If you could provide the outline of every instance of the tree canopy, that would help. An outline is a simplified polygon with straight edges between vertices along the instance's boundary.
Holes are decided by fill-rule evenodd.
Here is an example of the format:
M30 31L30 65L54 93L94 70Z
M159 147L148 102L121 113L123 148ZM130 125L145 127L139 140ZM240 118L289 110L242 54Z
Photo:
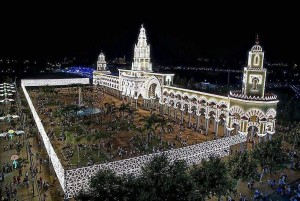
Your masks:
M247 151L243 151L245 152L239 152L236 154L230 157L228 161L228 167L230 171L231 176L236 179L245 182L252 180L255 180L257 177L257 173L258 161L254 159L252 154Z
M256 145L253 151L253 155L254 159L258 160L259 166L263 169L268 168L270 171L270 173L274 172L276 169L280 169L284 164L288 162L288 156L284 151L282 145L282 141L279 139L273 139L275 140L267 141L267 142Z

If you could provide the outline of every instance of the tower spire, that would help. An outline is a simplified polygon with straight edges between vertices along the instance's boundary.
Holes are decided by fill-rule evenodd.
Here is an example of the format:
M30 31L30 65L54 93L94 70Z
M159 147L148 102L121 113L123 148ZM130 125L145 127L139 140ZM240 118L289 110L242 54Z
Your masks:
M147 45L145 29L143 26L143 23L141 26L139 35L138 42L142 43L146 43L146 45Z
M256 34L255 44L258 45L259 45L259 36L260 35Z
M137 43L136 44L134 50L134 56L132 66L132 70L137 70L148 71L152 72L152 65L150 61L150 46L147 42L146 32L144 27L142 23L140 30Z

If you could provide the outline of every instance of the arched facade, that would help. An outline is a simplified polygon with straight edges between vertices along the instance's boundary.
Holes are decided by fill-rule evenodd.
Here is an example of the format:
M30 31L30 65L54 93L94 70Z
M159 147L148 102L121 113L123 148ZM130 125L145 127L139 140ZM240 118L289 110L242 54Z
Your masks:
M272 136L275 132L275 126L276 110L278 101L276 95L269 94L265 95L265 85L266 69L263 68L264 53L257 37L256 42L249 53L248 60L248 66L244 68L243 86L242 91L232 91L228 96L224 96L196 91L175 87L173 85L173 80L174 74L153 73L150 61L150 47L147 43L145 31L145 27L141 27L137 45L135 46L134 55L134 59L131 70L123 70L119 69L119 76L115 76L109 75L108 71L98 71L94 72L94 84L104 86L109 89L115 91L114 94L120 97L132 100L135 100L135 107L137 107L138 98L142 96L143 102L143 107L156 108L162 114L188 127L193 127L206 133L212 132L217 135L223 133L224 137L236 133L242 133L249 135L249 129L252 136L254 131L260 137Z

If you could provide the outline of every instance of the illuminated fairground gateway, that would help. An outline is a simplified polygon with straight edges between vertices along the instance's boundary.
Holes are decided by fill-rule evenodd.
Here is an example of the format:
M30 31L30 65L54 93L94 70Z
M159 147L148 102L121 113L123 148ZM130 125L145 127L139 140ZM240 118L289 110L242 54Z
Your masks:
M198 130L204 133L212 132L216 135L222 132L226 137L234 133L247 134L251 139L255 133L259 137L259 142L263 139L271 138L275 131L275 125L276 109L278 101L276 95L265 93L266 70L264 67L264 53L257 37L256 44L251 48L248 58L248 65L244 67L242 89L241 91L231 91L228 96L223 96L180 88L172 86L174 74L153 73L150 58L150 46L147 42L145 30L142 24L137 43L134 49L134 56L131 70L119 70L119 76L113 76L106 68L105 58L103 53L99 54L99 59L97 65L97 70L93 75L93 84L103 86L112 94L129 102L132 106L137 107L142 100L144 106L142 107L156 109L162 114L179 121L189 127L193 126ZM183 118L187 116L187 121Z

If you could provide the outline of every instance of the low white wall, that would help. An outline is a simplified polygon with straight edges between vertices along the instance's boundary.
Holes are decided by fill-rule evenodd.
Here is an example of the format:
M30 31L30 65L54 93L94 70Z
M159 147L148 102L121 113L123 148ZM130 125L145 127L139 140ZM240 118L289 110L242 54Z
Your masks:
M39 132L41 136L45 147L54 169L60 183L65 193L65 172L63 167L60 162L60 161L55 152L47 135L39 117L35 109L27 91L24 84L22 82L21 86L25 95L27 101L31 111L36 124Z
M89 78L74 78L72 79L29 79L31 80L23 79L21 80L21 84L23 84L25 86L48 86L46 85L53 86L65 85L78 84L89 84Z
M77 78L75 79L47 79L25 80L21 80L21 86L31 111L39 132L41 136L47 152L53 166L55 172L59 181L64 192L66 192L65 185L66 187L65 180L65 171L50 141L46 133L43 125L37 113L30 97L26 89L26 86L47 86L45 85L54 86L62 85L79 84L89 84L89 79L87 78Z
M139 174L141 170L141 167L150 162L153 157L162 153L156 153L138 157L117 161L80 168L70 170L66 170L66 193L69 198L74 196L82 189L87 189L89 182L90 178L96 174L99 170L106 169L110 169L118 174L131 173L135 174ZM209 156L214 155L218 157L223 157L229 155L229 150L230 146L238 144L246 141L246 136L242 134L224 138L212 141L202 143L182 148L176 149L171 150L163 152L167 155L169 160L172 161L181 159L186 161L188 165L199 164L201 160L209 158Z

